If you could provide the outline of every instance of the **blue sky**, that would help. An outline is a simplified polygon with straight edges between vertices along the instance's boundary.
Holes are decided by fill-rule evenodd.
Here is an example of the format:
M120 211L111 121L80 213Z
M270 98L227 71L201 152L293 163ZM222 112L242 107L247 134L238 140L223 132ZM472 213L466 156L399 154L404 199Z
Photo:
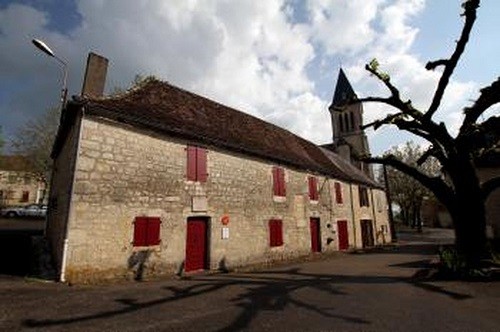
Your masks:
M424 108L429 102L440 72L428 72L423 67L428 60L449 56L459 35L462 24L460 1L400 0L337 0L305 1L197 0L103 1L99 0L63 1L50 0L10 1L0 0L0 126L7 137L12 136L21 125L58 103L61 73L57 63L31 46L31 38L41 38L58 54L69 62L69 94L79 94L87 53L92 50L110 59L107 86L108 91L117 86L127 86L136 74L152 74L172 83L277 124L316 143L328 143L331 139L331 125L327 109L331 99L339 67L343 67L359 96L387 94L384 88L362 70L365 63L375 56L406 97ZM483 0L469 45L446 94L442 109L436 118L446 123L453 133L460 121L461 109L477 96L479 89L491 83L500 74L500 45L496 34L499 27L500 1ZM373 153L378 154L413 137L388 129L368 133ZM381 117L389 111L385 106L369 104L365 106L365 122Z

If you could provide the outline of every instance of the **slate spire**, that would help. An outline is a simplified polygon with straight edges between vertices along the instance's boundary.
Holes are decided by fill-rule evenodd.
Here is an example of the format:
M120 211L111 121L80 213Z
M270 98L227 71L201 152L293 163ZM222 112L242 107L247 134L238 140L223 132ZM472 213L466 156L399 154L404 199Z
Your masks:
M349 81L341 67L338 76L334 94L333 96L332 103L329 108L337 107L342 106L350 99L356 96L356 95Z

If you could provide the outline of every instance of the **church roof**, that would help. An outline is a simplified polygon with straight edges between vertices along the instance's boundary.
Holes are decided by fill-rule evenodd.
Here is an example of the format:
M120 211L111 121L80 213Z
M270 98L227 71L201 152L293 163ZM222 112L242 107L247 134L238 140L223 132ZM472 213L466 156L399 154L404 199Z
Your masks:
M344 105L347 101L356 95L349 81L342 68L340 68L338 77L332 102L330 108Z
M351 169L337 166L317 145L273 124L172 85L155 79L147 79L137 88L120 96L108 98L80 98L69 103L66 117L70 123L71 114L77 113L76 109L83 106L87 115L97 116L158 133L187 140L203 146L220 148L252 156L315 173L357 183L373 185L373 183L352 175ZM64 133L60 132L54 150L60 149L64 138ZM52 156L58 155L56 150Z

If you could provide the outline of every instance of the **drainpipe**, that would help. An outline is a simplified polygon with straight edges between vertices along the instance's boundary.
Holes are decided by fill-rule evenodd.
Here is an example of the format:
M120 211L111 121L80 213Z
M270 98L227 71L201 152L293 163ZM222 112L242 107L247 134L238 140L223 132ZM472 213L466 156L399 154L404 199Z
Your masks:
M355 213L353 195L352 185L353 184L349 183L350 195L350 199L351 207L352 219L351 217L353 228L354 242L354 246L356 249L357 245L356 230L355 217Z
M78 121L78 130L77 135L78 139L76 145L76 151L72 168L72 180L70 185L69 194L68 210L67 217L65 225L64 238L63 251L61 267L60 276L60 282L66 282L66 274L65 276L67 261L68 240L69 224L71 218L73 210L73 201L74 185L76 181L76 167L78 159L80 148L80 144L82 137L82 126L84 114L84 109L85 108L81 107L81 112L80 117Z

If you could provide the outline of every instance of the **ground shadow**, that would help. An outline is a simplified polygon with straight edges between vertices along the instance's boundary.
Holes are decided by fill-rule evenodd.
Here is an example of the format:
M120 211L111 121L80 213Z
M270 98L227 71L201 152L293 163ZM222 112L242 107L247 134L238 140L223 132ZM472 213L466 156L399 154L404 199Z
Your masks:
M233 307L240 308L239 314L219 331L230 331L248 328L253 320L261 313L267 311L281 312L290 307L294 307L304 309L311 313L363 326L372 323L361 316L351 315L343 315L336 313L336 308L332 306L323 307L312 301L304 301L295 296L295 292L306 289L318 291L333 297L346 296L353 296L344 291L342 286L346 284L389 284L406 283L424 291L434 293L461 301L473 298L468 294L463 294L447 290L443 286L434 284L420 278L377 275L352 275L309 273L299 268L290 267L244 273L223 273L212 275L193 275L180 281L181 285L174 286L170 285L161 287L155 294L162 292L168 292L165 296L151 300L139 300L135 298L116 298L108 310L97 313L81 313L77 316L65 317L55 317L51 319L27 319L22 322L24 326L30 328L41 328L55 326L76 324L82 322L105 319L140 311L157 306L214 293L229 287L236 287L238 293L230 301ZM418 243L410 245L400 245L389 248L377 248L366 251L365 255L388 254L417 254L419 259L391 265L388 267L401 268L409 268L424 271L432 265L431 259L422 259L422 255L436 255L439 244ZM142 277L140 266L147 261L147 256L131 259L131 264L137 267L137 276ZM224 258L219 262L218 267L220 271L227 272L227 264ZM123 307L116 308L116 303L120 303Z
M42 231L10 230L0 230L0 274L23 276L30 274L34 259L34 249L32 243L32 237L37 236L42 234Z

